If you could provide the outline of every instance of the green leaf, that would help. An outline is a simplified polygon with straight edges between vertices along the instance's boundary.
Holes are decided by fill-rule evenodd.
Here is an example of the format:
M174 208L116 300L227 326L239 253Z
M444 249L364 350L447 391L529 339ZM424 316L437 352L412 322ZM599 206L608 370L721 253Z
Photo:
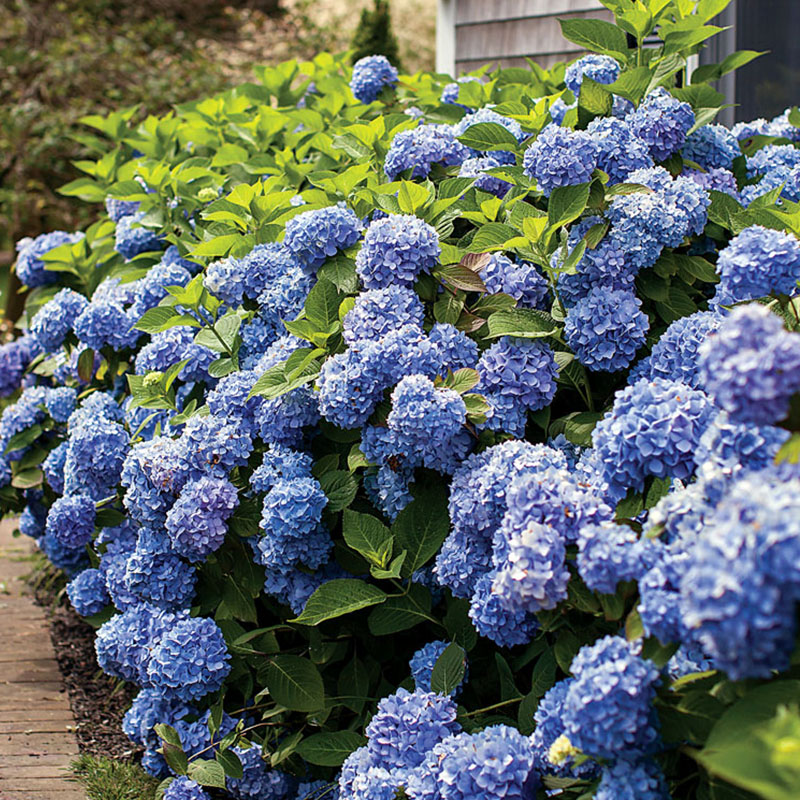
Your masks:
M554 653L552 649L547 649L542 654L537 661L532 672L531 685L531 694L537 698L541 698L555 683L556 669L556 661Z
M489 332L487 338L496 338L504 336L511 336L523 338L544 338L557 333L558 327L547 313L531 309L512 309L507 311L499 311L491 315L488 320Z
M408 553L404 550L396 557L391 561L387 569L382 569L375 566L370 566L370 574L375 578L379 580L393 579L397 579L401 577L402 570L402 566Z
M605 116L610 115L613 105L613 96L606 86L598 83L587 76L584 76L580 89L579 100L579 108L585 111L589 120L598 116Z
M359 513L345 509L343 517L343 536L346 543L353 549L362 555L370 562L380 567L385 567L391 557L393 544L391 531L379 520L371 515Z
M464 677L466 666L466 652L459 644L450 643L435 662L431 676L431 690L442 695L449 696L457 689Z
M202 256L211 257L226 256L231 250L242 238L239 234L228 234L215 237L209 241L203 242L193 249L189 255L192 257L198 257Z
M365 737L353 731L338 731L336 732L326 732L315 734L303 740L297 747L298 754L311 764L327 767L339 767L352 752L366 743Z
M411 181L402 181L399 188L397 197L400 210L404 213L409 214L414 214L428 202L431 196L429 191L425 187Z
M492 250L502 249L507 242L519 236L519 232L514 228L508 225L497 222L488 222L481 226L476 233L469 247L469 251L475 253L486 252Z
M424 587L417 584L412 584L407 595L396 597L389 597L386 602L374 609L369 615L368 622L370 633L374 636L388 635L409 629L423 622L430 622L431 600L430 592Z
M327 620L342 616L384 602L388 596L380 589L359 579L345 578L328 581L318 588L308 600L302 613L296 618L289 621L306 625L315 626Z
M318 278L328 281L332 284L341 292L347 294L355 293L358 289L358 280L356 272L354 259L349 258L341 254L339 254L327 260L319 269L317 274Z
M643 66L623 71L615 82L607 86L607 89L614 94L619 95L638 105L645 93L650 83L653 74L651 68Z
M35 468L23 470L13 476L11 480L11 486L20 489L28 489L40 486L44 480L44 476L42 470Z
M577 219L583 212L587 206L589 198L590 184L589 182L577 185L560 187L554 189L550 197L548 209L548 223L550 227L557 227L565 225Z
M20 450L29 446L42 434L43 430L42 425L35 424L13 435L9 440L4 452L4 454L14 453L15 451Z
M462 144L479 151L492 151L499 150L515 152L519 146L517 139L508 129L497 123L477 123L469 127L458 139Z
M459 264L452 264L436 268L433 272L434 276L457 289L468 291L487 292L486 287L480 276L472 270Z
M444 486L435 484L417 487L414 500L400 512L392 527L392 531L398 550L406 550L408 554L403 566L402 575L408 578L418 569L426 564L438 551L449 531L450 524L447 506L447 492Z
M626 36L622 30L613 24L602 20L584 19L563 19L559 21L563 36L570 41L575 43L588 50L611 55L619 55L627 60L628 48Z
M462 368L450 373L442 380L442 386L453 390L462 395L469 392L476 387L480 380L480 376L477 370L469 368Z
M220 750L216 753L215 757L217 761L222 767L227 776L236 779L242 778L243 774L243 769L241 761L235 752L230 749Z
M196 759L188 763L188 769L187 773L189 778L202 786L224 789L226 788L225 770L221 764L215 761L203 759Z
M550 428L551 435L555 436L562 433L574 444L584 447L591 447L593 430L603 415L595 412L575 412L566 416L553 421Z
M319 477L319 482L328 499L327 509L332 512L341 511L351 504L358 492L358 478L346 470L332 470Z
M77 370L79 378L83 381L87 383L91 382L95 372L95 352L90 348L86 348L79 354L77 365Z
M138 330L151 334L161 331L163 325L175 317L179 316L179 312L172 306L157 306L146 311L133 327Z
M305 712L314 712L324 707L325 697L323 682L318 669L310 660L294 655L284 654L273 657L266 671L266 684L271 697L280 705L292 711Z
M305 303L306 318L320 331L327 331L331 325L339 320L338 312L341 299L335 285L329 280L318 280L309 293Z

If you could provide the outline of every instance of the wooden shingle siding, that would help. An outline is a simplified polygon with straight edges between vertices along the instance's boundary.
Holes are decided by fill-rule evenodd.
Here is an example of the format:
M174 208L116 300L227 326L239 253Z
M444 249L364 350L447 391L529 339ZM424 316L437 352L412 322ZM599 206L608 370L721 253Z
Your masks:
M612 20L614 16L596 0L450 0L454 5L452 13L454 61L455 72L459 74L473 70L487 63L504 67L526 66L525 56L531 58L545 68L559 61L568 61L582 54L583 50L565 39L561 34L559 19L577 17Z
M601 5L597 0L458 0L456 7L456 25L509 20L542 16L551 16L568 13L597 10Z

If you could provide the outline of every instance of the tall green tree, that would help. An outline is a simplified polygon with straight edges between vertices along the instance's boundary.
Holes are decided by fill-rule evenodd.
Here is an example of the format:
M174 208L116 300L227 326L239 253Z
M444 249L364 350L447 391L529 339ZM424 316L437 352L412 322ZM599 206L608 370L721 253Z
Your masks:
M399 52L397 39L392 30L390 9L388 0L375 0L373 9L366 8L362 10L359 23L353 37L352 44L353 53L352 58L353 63L364 57L372 55L383 55L395 66L400 66Z

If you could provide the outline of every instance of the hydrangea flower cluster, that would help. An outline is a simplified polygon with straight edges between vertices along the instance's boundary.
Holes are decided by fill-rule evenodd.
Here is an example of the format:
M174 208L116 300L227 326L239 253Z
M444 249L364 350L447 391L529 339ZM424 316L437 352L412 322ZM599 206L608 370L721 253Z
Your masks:
M288 221L286 225L286 233L283 245L292 253L306 273L314 274L327 259L350 247L360 239L362 228L361 222L353 211L340 204L320 209L303 212Z
M523 163L525 173L530 179L535 179L540 190L547 197L557 188L584 183L589 180L598 163L599 153L598 145L589 133L563 128L556 125L549 125L525 152Z
M83 232L70 233L59 231L54 231L32 238L25 238L16 243L17 256L16 271L21 283L30 287L35 287L58 282L58 272L47 269L46 261L42 258L51 251L64 245L77 243L82 240L84 236Z
M392 87L398 80L398 71L388 60L385 56L375 55L361 58L354 64L350 87L356 99L364 103L370 103L376 100L384 87Z

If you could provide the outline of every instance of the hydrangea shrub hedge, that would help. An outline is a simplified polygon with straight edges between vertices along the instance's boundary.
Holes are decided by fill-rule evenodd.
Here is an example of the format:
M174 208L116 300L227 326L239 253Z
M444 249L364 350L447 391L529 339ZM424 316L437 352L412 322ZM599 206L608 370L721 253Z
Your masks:
M720 29L708 24L725 0L606 0L618 22L565 20L565 35L595 53L567 67L483 71L453 82L437 74L400 75L382 58L365 58L353 68L331 56L259 70L257 81L135 125L128 111L88 120L108 146L63 193L106 205L107 214L82 233L55 232L20 244L17 273L30 288L23 336L0 348L2 508L71 579L67 591L75 609L97 627L97 662L107 674L142 687L123 724L169 800L231 796L242 800L535 798L792 798L800 782L800 681L796 627L800 582L800 484L797 394L800 389L800 112L726 129L713 121L725 99L708 83L758 55L743 52L701 69L683 86L686 60Z

